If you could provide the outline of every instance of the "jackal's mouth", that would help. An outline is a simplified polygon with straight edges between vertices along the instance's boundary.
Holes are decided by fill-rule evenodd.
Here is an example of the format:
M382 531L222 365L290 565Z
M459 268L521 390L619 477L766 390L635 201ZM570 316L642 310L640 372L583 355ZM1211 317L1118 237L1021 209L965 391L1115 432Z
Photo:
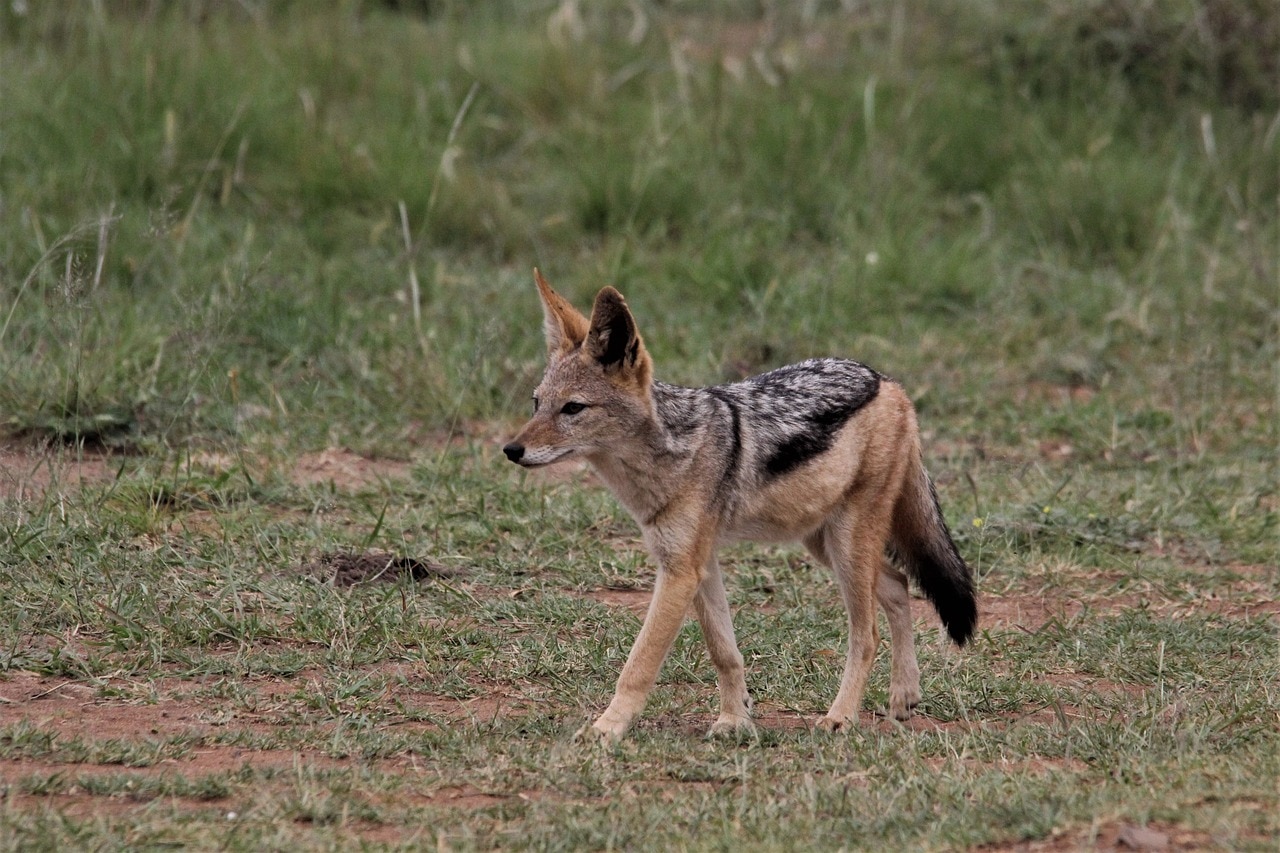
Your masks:
M503 451L509 460L527 469L544 467L572 456L574 452L574 448L536 449L531 450L521 445L513 443L504 447Z
M552 455L548 456L535 455L531 457L527 455L522 463L527 468L543 467L568 459L574 455L574 450L570 448L556 450Z

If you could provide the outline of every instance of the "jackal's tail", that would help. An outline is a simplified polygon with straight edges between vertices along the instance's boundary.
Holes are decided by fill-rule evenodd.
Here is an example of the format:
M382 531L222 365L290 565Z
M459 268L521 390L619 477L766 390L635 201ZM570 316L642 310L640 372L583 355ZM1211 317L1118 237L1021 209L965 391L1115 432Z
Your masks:
M972 573L955 546L942 514L935 489L917 453L913 459L894 511L890 543L891 554L917 582L938 613L950 636L959 645L963 645L972 637L977 621L976 597Z

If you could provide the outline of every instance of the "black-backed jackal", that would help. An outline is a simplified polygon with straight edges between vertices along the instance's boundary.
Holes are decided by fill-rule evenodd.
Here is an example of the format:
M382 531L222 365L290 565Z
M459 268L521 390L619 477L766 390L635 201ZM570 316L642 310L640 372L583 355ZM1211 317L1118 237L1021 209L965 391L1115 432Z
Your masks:
M973 635L978 615L972 575L953 543L923 464L915 412L901 385L861 364L842 359L813 359L735 383L707 388L681 388L653 380L652 363L623 296L610 286L599 290L589 319L556 293L535 269L543 309L549 364L534 396L534 415L503 449L510 461L532 468L571 458L585 458L637 522L658 568L652 601L606 711L579 734L618 741L641 710L692 604L718 676L721 705L711 735L751 729L750 698L715 549L722 541L799 541L833 572L850 621L848 651L838 695L817 726L835 731L856 720L877 644L875 602L887 615L891 639L890 714L906 720L921 697L907 582L915 579L958 645Z

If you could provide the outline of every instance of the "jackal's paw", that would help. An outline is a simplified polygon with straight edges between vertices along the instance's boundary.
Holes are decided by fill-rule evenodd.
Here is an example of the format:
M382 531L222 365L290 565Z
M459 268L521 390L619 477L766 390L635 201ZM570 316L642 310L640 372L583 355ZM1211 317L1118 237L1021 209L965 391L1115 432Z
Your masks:
M707 732L707 738L722 738L729 739L750 738L756 734L756 728L749 716L722 714Z
M851 720L840 717L833 717L829 715L825 715L818 720L815 724L815 731L831 733L836 733L848 731L851 727Z
M900 688L891 686L889 700L889 710L892 717L897 720L902 721L908 720L921 699L919 687Z
M601 718L590 724L585 725L574 734L574 742L590 745L610 746L615 745L621 741L625 732L625 727L608 726Z

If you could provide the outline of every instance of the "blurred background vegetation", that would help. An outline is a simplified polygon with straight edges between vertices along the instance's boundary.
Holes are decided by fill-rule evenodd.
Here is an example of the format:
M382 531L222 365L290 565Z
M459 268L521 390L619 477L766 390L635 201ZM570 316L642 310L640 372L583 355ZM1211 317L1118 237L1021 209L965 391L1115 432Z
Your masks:
M581 305L605 282L627 292L668 380L709 384L818 352L855 356L905 378L942 430L1016 443L1042 386L1105 399L1064 429L1099 454L1126 417L1150 426L1138 443L1199 441L1223 431L1228 450L1274 451L1280 171L1280 8L1267 0L1119 0L823 2L243 2L118 2L76 5L6 2L0 10L0 422L10 433L138 446L237 441L265 432L308 446L336 443L391 453L424 434L521 414L540 363L538 308L528 279L535 264Z

